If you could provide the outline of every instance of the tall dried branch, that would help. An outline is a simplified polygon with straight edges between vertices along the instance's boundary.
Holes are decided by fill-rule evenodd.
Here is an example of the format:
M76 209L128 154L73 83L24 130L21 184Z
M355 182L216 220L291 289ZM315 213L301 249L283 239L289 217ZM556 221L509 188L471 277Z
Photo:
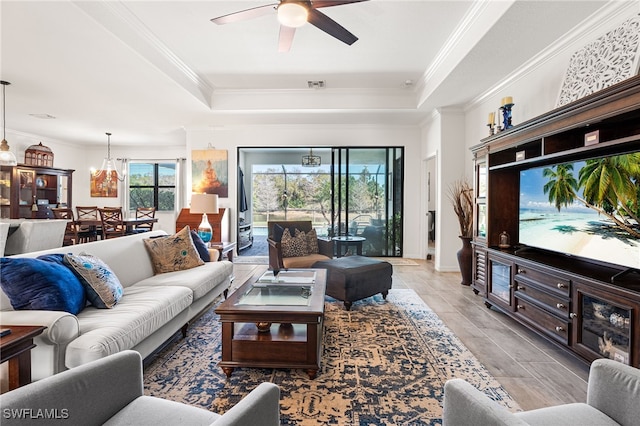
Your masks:
M448 196L452 204L454 211L458 218L460 230L460 236L472 238L473 234L473 190L467 179L461 179L453 182L449 187Z

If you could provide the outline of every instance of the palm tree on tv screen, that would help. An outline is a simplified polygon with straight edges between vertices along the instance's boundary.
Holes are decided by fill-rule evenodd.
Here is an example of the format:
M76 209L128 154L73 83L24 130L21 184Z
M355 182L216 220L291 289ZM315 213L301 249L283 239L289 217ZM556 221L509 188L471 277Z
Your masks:
M587 160L585 166L580 169L577 182L573 174L573 163L564 163L543 169L543 176L550 179L543 187L544 194L548 194L549 200L559 211L563 207L567 207L577 200L589 208L608 217L618 226L636 238L640 238L640 218L638 201L640 190L640 153L634 153ZM583 198L578 195L579 188L583 188Z

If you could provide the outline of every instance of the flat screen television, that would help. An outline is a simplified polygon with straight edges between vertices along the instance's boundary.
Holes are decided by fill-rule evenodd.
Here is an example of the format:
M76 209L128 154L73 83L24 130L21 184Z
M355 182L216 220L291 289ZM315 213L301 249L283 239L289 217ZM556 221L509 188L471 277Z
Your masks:
M519 243L523 245L640 270L640 209L638 204L640 199L640 152L525 169L520 172L519 227Z

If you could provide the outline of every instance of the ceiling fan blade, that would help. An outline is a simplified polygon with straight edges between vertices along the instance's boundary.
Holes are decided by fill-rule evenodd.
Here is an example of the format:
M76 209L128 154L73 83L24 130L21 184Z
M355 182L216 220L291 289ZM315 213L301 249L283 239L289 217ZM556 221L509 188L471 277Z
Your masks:
M282 25L280 27L278 47L278 51L283 53L289 51L292 44L296 29L292 27L289 27Z
M211 22L221 25L229 23L247 20L252 19L269 14L275 11L279 3L269 4L270 5L261 6L236 12L211 19Z
M362 2L365 1L369 1L367 0L314 0L316 1L312 1L312 7L315 8L319 8L337 6L354 3Z
M308 17L308 22L323 31L349 45L352 45L358 38L332 19L316 9L310 9Z

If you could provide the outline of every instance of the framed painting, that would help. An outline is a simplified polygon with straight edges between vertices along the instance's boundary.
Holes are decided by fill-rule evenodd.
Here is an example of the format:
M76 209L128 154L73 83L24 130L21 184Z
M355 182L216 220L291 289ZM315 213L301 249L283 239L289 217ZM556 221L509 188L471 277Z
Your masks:
M90 189L90 197L97 197L118 198L118 184L117 171L113 170L111 171L110 175L104 170L99 170L91 172Z
M206 150L192 150L192 192L197 193L217 194L220 197L224 198L228 197L228 157L227 150L218 150L208 149Z

